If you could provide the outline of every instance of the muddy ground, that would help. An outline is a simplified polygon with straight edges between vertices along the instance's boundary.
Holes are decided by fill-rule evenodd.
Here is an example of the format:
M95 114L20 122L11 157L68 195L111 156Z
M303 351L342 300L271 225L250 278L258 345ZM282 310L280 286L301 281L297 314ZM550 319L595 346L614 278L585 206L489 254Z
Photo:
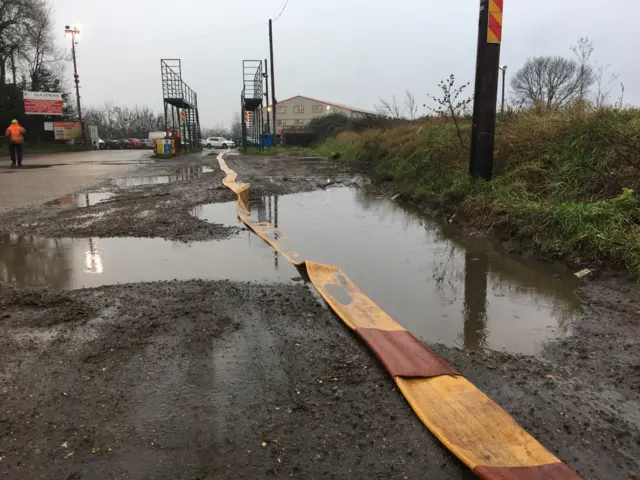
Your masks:
M81 191L72 196L72 201L78 196L82 206L76 206L73 201L65 202L65 198L49 202L36 208L31 207L17 208L0 216L0 232L51 237L157 237L183 242L222 239L238 230L196 219L190 212L195 206L212 203L235 201L235 195L221 183L223 175L216 159L217 152L207 155L194 155L180 159L166 160L145 165L125 177L89 188L85 192L112 193L111 197L87 207ZM270 160L260 157L254 161L243 163L243 181L250 184L259 179L252 187L252 194L258 196L268 193L285 194L354 184L355 180L344 165L311 158L299 163L294 158ZM127 178L133 184L135 180L154 181L172 180L167 183L127 186ZM231 155L226 161L232 169L238 166Z
M65 292L43 289L20 289L0 284L0 369L2 381L0 420L0 478L98 479L105 478L227 479L236 478L471 478L471 474L432 437L412 412L378 362L332 314L301 279L270 285L198 281L120 285ZM470 352L440 345L430 345L509 412L543 444L587 478L614 479L640 477L640 298L637 285L612 278L588 283L579 292L585 307L574 323L574 336L548 344L538 358L490 351ZM115 193L104 204L82 207L51 202L38 208L14 210L0 217L0 231L61 237L120 236L160 237L182 241L216 239L235 234L235 228L198 221L188 213L196 205L233 200L233 194L220 186L221 172L200 169L216 165L215 156L196 156L145 166L130 177L151 176L189 165L194 173L190 179L168 184L127 187L111 181L91 189ZM341 165L316 159L227 157L227 163L252 185L253 195L292 193L355 183L354 176Z

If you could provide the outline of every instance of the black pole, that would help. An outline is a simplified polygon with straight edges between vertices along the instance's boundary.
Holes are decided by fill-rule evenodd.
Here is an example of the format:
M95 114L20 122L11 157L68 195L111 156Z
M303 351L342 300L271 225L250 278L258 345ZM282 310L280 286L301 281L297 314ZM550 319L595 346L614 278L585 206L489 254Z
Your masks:
M265 64L265 71L264 75L266 80L266 88L265 92L266 100L266 118L267 130L270 134L271 132L270 124L269 105L269 82L268 63L267 59L264 60Z
M275 144L275 136L277 132L276 113L277 107L277 103L275 91L275 75L274 62L273 39L272 21L270 18L269 23L269 31L270 53L271 82L272 92L272 115L274 135L274 146Z
M79 89L79 79L77 71L76 53L75 46L75 32L71 34L72 42L72 52L74 71L74 77L75 85L77 100L78 118L81 125L81 130L82 134L83 144L85 148L87 147L86 142L84 127L82 118L81 103Z
M474 178L491 179L493 174L494 141L499 77L500 38L490 34L490 5L502 4L502 0L481 0L480 5L479 28L474 101L472 139L470 157L470 175Z

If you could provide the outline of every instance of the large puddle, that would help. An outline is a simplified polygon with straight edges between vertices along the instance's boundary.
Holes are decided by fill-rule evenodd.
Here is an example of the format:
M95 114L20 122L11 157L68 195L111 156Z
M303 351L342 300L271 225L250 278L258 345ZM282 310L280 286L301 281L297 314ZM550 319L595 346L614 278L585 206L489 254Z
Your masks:
M115 185L122 187L131 187L149 185L165 184L196 179L206 173L214 172L214 168L207 166L196 165L194 166L186 166L174 168L168 168L164 171L157 174L152 175L128 177L121 178L114 180Z
M122 283L194 279L285 282L300 275L298 271L278 255L260 239L244 231L239 235L223 241L199 242L189 244L177 243L161 239L125 238L53 239L0 233L0 280L24 287L35 287L48 286L59 289L72 289Z
M296 195L266 197L252 201L252 212L256 221L270 221L284 235L286 248L300 253L300 258L338 266L382 308L411 332L427 341L461 346L473 350L485 347L521 353L537 353L544 341L569 333L571 320L580 303L573 291L579 282L568 270L522 259L505 253L488 241L468 237L457 230L407 210L395 202L360 189L339 188ZM207 205L194 210L194 214L203 219L220 223L222 218L236 218L235 203Z

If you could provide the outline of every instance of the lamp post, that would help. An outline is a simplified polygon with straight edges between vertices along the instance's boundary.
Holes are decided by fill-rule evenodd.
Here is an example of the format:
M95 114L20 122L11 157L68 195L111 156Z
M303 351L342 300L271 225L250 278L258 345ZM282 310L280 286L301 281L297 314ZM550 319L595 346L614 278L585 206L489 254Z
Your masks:
M505 101L505 97L506 75L507 67L505 64L504 66L500 66L499 69L502 73L502 93L501 110L501 114L504 115Z
M74 80L76 92L77 102L78 117L81 127L83 142L86 149L86 141L84 127L82 117L81 105L79 89L79 77L77 71L76 53L75 46L80 37L80 30L77 25L71 26L66 25L65 28L65 35L67 38L71 38L72 44L72 54L74 70Z

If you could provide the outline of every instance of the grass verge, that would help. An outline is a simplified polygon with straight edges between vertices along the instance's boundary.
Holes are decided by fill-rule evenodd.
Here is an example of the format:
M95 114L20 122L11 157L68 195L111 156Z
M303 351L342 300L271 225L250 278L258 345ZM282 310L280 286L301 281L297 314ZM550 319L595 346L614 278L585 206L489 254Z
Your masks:
M339 152L342 160L362 165L376 178L391 183L393 189L416 203L428 204L449 215L454 213L475 226L496 231L538 251L550 259L564 259L577 266L587 265L626 269L635 276L640 275L640 200L637 195L640 184L640 109L587 111L574 109L554 112L522 112L508 116L499 122L496 133L495 177L491 182L471 180L468 175L468 149L471 126L467 123L462 125L463 146L453 124L417 122L387 130L367 130L363 132L343 132L318 146L316 152L328 156L333 152Z

